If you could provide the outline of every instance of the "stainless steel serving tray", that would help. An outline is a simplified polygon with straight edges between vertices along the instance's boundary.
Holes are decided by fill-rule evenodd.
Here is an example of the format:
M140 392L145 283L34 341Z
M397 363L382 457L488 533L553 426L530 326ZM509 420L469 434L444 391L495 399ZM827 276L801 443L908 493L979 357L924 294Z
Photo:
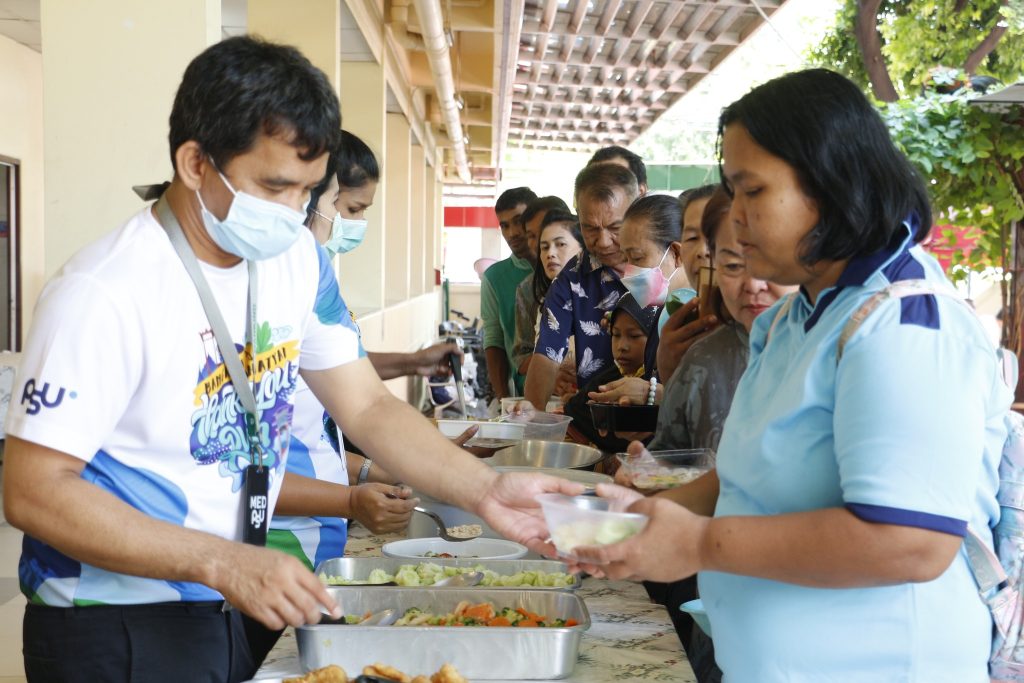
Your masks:
M548 590L425 589L411 590L399 587L362 587L356 590L344 587L327 587L346 615L393 608L403 611L412 607L439 614L450 612L462 600L493 603L496 608L522 608L551 618L576 619L580 625L560 628L375 626L342 625L304 626L296 629L300 666L304 672L335 663L350 672L359 671L369 663L382 662L407 672L437 671L446 661L452 664L469 680L554 679L568 677L575 667L582 635L591 626L590 616L583 601L573 592Z
M360 558L337 558L323 561L316 569L315 573L353 581L365 581L372 570L380 568L392 575L403 565L417 565L421 561L381 557L362 557ZM487 560L436 558L420 560L443 566L472 568L480 566L503 575L512 575L523 571L566 572L567 566L562 562L547 560ZM493 586L479 586L468 589L473 591L490 590L524 590L529 589L546 591L559 590L577 590L580 585L580 578L577 574L572 585L563 588L524 586L515 587ZM424 590L433 588L431 586L419 587L392 586L396 588ZM451 588L438 588L435 590L456 590ZM366 584L359 584L354 587L365 587ZM354 586L337 586L341 588L351 588Z

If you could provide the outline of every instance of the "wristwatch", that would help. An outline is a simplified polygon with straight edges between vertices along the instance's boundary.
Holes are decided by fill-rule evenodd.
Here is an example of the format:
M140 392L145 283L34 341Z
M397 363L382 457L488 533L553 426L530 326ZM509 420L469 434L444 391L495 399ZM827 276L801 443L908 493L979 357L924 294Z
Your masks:
M369 458L365 458L360 468L357 478L357 485L366 483L368 476L369 471L372 465L372 460Z

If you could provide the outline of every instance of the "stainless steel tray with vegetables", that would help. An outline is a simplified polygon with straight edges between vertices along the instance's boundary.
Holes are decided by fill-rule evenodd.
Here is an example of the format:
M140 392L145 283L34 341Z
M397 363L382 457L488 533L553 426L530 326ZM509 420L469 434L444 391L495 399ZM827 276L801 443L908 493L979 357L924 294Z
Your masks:
M387 609L399 610L404 617L391 626L329 625L302 626L296 630L300 664L304 672L334 663L348 670L357 670L367 661L384 661L402 670L434 670L449 661L469 680L554 679L570 676L577 661L581 637L590 626L590 617L583 600L571 592L547 590L425 589L413 591L398 587L364 586L355 591L342 587L328 587L346 616L355 622L361 615Z
M442 578L480 570L485 575L476 589L516 589L531 588L553 590L576 590L580 584L580 576L566 573L567 566L561 562L548 560L490 560L433 558L419 562L407 559L369 557L365 558L339 558L326 560L317 567L316 572L326 584L334 586L369 585L396 585L400 587L419 587L430 586Z

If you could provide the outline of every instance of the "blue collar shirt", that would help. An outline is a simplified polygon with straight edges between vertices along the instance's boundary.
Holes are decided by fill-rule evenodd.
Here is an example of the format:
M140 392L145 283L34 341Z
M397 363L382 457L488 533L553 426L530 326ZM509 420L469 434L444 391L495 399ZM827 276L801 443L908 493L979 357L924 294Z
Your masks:
M782 302L757 318L751 333L750 363L737 389L718 450L719 495L715 517L776 515L842 507L866 522L916 527L963 537L967 525L984 536L998 519L998 465L1005 434L1002 419L1013 398L1000 377L994 350L971 311L944 296L924 295L883 302L862 324L837 362L837 338L849 319L871 295L897 280L928 279L936 289L951 288L936 260L912 243L909 229L901 245L850 261L835 286L822 292L813 304L803 290L768 335ZM728 680L765 683L807 681L877 682L881 681L960 682L985 680L993 626L961 550L947 570L935 581L853 589L824 589L716 572L700 574L700 591L712 623L718 661Z

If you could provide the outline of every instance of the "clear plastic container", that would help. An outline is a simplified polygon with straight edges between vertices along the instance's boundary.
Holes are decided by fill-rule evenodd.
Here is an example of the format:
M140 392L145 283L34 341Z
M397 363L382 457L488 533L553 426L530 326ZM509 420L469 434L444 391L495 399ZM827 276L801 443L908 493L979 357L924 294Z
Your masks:
M592 496L567 496L560 494L542 494L536 497L542 508L552 541L561 557L574 558L573 549L582 546L606 545L622 541L640 532L647 525L648 517L644 514L624 512L626 505L618 501Z
M445 437L452 438L459 436L467 429L472 426L477 426L479 429L474 439L495 439L517 441L524 439L525 425L511 422L497 422L466 420L450 420L442 419L436 421L438 428Z
M537 412L530 415L526 421L522 422L525 426L523 438L527 440L564 441L569 425L572 420L571 416L541 412Z
M662 490L682 485L698 478L714 467L715 461L715 451L706 449L687 449L644 452L638 456L633 456L623 453L616 455L621 464L618 480L641 490Z

